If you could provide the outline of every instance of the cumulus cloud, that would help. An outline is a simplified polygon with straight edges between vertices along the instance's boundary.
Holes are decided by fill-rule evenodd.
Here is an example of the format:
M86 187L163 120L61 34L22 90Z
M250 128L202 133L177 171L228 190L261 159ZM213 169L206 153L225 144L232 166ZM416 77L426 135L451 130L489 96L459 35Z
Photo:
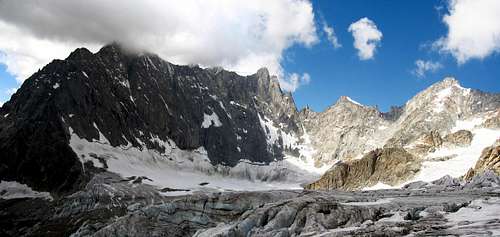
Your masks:
M308 85L311 79L309 74L307 73L300 75L296 73L293 73L285 77L281 78L280 79L280 85L282 89L286 91L293 92L298 88L303 85Z
M155 52L168 61L180 64L199 64L203 66L220 66L244 74L251 74L261 67L268 67L271 73L283 78L285 74L281 66L282 55L285 49L295 44L311 46L318 41L314 20L312 4L306 0L245 1L211 0L158 1L154 0L122 0L118 3L113 0L46 0L42 2L36 1L0 1L0 49L3 53L0 62L6 64L10 73L15 75L21 80L52 59L66 57L73 48L84 46L96 47L112 41L117 41L130 48Z
M416 60L415 63L416 68L412 71L414 75L415 75L422 78L425 77L426 73L429 72L435 72L443 67L443 66L441 63L437 62L420 60Z
M454 56L460 65L471 59L482 59L494 53L500 52L500 1L496 0L449 0L448 7L448 14L444 14L443 21L447 26L448 30L447 35L439 39L433 44L442 52L449 53Z
M372 59L376 50L377 46L379 46L383 35L381 31L379 31L375 23L367 18L365 17L353 23L349 26L348 31L351 32L354 38L354 46L358 51L358 55L361 60L365 60Z
M333 27L329 26L327 22L324 20L322 21L323 29L323 30L326 35L328 40L332 45L335 49L342 47L342 46L339 42L334 30Z

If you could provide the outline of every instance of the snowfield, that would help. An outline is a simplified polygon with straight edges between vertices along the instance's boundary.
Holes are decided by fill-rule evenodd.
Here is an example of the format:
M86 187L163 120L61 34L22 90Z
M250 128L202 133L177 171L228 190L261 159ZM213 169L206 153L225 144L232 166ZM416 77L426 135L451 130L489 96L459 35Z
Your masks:
M90 141L81 138L69 128L71 136L70 145L83 163L90 161L96 167L108 167L107 170L118 174L125 178L133 176L139 177L144 176L148 178L141 181L161 188L187 189L191 192L201 190L223 191L228 190L246 190L250 191L280 189L302 189L301 185L319 178L323 170L314 170L311 158L304 158L288 157L282 161L278 161L265 165L243 160L234 167L230 167L219 165L215 166L211 164L206 151L203 147L190 151L179 149L172 140L164 141L158 138L150 138L165 148L165 152L161 153L155 150L147 149L142 141L136 138L139 143L143 144L142 148L133 147L130 143L125 146L113 147L103 134L99 132L99 140ZM189 192L182 191L180 192L169 192L168 195L185 194ZM207 185L199 185L207 182Z

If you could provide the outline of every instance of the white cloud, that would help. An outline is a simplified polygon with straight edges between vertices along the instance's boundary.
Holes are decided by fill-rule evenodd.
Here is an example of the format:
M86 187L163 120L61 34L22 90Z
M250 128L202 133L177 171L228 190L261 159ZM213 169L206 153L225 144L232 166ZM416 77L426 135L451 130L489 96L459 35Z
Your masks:
M482 59L494 53L500 52L500 1L496 0L450 0L448 6L449 13L444 15L443 22L448 26L448 34L434 43L434 46L443 52L452 54L460 65L471 59Z
M415 63L416 68L412 71L415 75L422 78L426 76L424 75L428 72L435 72L443 67L443 66L441 63L437 62L420 60L416 60Z
M311 79L309 74L307 73L300 75L296 73L292 73L286 77L280 78L280 82L281 88L285 91L293 92L298 88L303 85L305 85L309 84Z
M25 30L20 29L10 24L0 21L0 63L7 65L7 72L14 76L18 82L22 82L37 70L45 65L54 59L62 59L68 56L69 53L76 48L86 46L93 50L97 50L98 46L82 43L78 43L64 42L56 40L52 40L42 39L34 36Z
M324 19L323 22L323 30L326 34L328 40L332 45L335 49L342 47L342 46L338 41L338 39L333 28L334 27L329 26L327 22Z
M42 3L35 1L0 1L0 51L4 52L0 58L0 62L7 65L8 71L22 80L52 59L66 57L73 48L84 46L93 48L114 41L118 41L128 47L157 53L166 60L180 64L199 64L203 66L220 66L245 74L252 74L262 67L268 67L271 73L283 77L285 73L281 66L282 55L285 49L295 44L299 44L309 47L318 42L314 20L314 15L311 2L304 0L278 0L272 1L260 0L252 1L206 0L163 1L149 0L121 0L119 4L112 0L47 0Z
M5 93L10 96L14 94L18 89L19 88L10 88L6 90Z
M351 32L354 38L354 46L358 51L358 55L361 60L365 60L372 59L376 50L376 47L379 46L381 40L383 35L381 31L380 32L374 22L369 19L365 17L353 23L349 26L348 31Z

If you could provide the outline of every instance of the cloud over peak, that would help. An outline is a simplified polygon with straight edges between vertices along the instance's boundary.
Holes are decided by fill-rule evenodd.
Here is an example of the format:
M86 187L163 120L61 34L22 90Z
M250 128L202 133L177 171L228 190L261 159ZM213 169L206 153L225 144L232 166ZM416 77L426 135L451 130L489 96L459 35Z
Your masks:
M365 60L372 59L374 56L376 49L380 44L383 35L381 31L379 30L374 22L366 17L365 17L353 23L349 26L348 31L352 33L354 40L354 46L358 51L358 55L361 60Z
M181 64L200 64L204 66L220 66L244 74L251 74L261 67L268 67L273 74L283 77L285 73L281 66L282 55L285 49L296 44L311 46L318 41L314 20L312 4L307 0L245 1L213 0L202 1L196 0L175 1L135 0L123 0L119 2L108 0L47 0L42 3L37 1L0 1L0 30L6 30L8 34L0 33L0 51L4 53L0 58L0 62L7 65L9 72L23 79L45 64L51 59L65 57L74 48L83 46L96 47L116 40L125 46L157 53L164 59ZM56 51L39 49L55 47ZM17 43L11 39L21 39Z

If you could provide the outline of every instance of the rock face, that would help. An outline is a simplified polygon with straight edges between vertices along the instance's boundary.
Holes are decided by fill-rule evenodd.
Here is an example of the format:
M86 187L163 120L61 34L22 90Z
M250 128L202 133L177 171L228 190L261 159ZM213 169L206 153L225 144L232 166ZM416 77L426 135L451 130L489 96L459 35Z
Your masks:
M493 172L498 175L500 175L500 145L494 145L484 149L481 155L481 156L474 167L470 169L464 177L465 180L471 180L474 176L479 175L483 173L488 170L492 171Z
M367 154L362 159L345 162L340 162L334 166L323 175L321 179L304 187L310 189L320 189L329 190L334 189L349 190L353 190L368 186L372 186L380 182L395 185L410 178L418 172L420 168L420 161L415 157L401 148L386 148L382 149L377 149Z

